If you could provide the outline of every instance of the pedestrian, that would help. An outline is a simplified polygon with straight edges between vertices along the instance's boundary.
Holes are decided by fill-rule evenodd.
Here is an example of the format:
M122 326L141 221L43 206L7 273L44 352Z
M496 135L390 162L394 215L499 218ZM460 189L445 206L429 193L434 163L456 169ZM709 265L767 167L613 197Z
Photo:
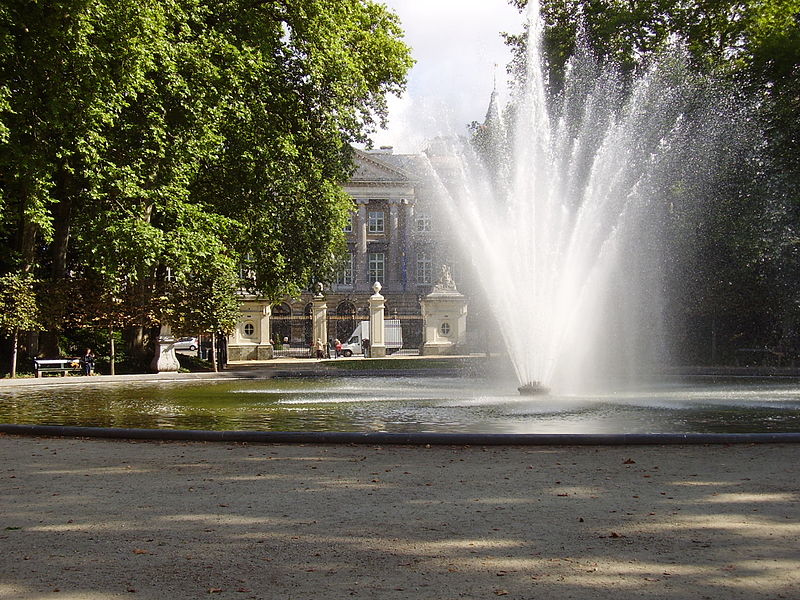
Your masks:
M95 356L90 348L87 348L84 355L81 357L80 361L82 372L84 376L89 376L93 374L95 362Z
M324 358L324 346L321 340L322 339L318 339L315 346L316 350L316 356L319 360L320 359Z
M334 340L335 358L339 358L341 354L342 348L342 344L341 342L338 338Z
M362 348L365 359L370 357L370 341L367 337L362 340Z

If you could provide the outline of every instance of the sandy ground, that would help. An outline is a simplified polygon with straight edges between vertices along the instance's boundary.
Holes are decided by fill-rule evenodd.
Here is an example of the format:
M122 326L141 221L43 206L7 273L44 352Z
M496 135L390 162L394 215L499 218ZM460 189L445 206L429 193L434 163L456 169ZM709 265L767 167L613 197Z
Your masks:
M800 598L800 445L619 447L403 447L132 442L115 440L0 437L0 598L28 599L185 598L297 599L380 598L571 598L750 599Z

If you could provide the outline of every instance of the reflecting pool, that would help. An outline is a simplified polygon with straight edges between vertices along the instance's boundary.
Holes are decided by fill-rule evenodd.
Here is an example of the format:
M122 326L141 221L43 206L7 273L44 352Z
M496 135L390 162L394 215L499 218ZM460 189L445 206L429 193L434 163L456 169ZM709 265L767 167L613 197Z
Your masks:
M800 432L800 385L794 380L748 380L731 383L660 384L641 389L583 396L519 396L514 383L462 377L336 377L328 378L225 379L219 381L34 385L0 390L0 423L22 424L212 430L482 433L749 433Z

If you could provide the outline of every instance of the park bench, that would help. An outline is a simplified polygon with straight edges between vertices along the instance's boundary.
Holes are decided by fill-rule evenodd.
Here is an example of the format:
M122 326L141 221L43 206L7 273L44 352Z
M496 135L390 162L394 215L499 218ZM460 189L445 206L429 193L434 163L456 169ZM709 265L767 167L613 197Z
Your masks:
M59 373L63 376L72 371L81 372L81 368L80 359L76 358L64 358L60 359L34 359L34 366L37 379L47 373Z

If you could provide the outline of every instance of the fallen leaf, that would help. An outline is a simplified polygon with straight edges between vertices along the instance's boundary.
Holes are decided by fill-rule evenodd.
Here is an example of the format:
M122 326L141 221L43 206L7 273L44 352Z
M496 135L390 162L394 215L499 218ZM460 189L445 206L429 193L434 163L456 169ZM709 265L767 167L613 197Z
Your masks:
M636 464L636 462L632 459L629 458L624 461L623 460L623 464Z
M508 595L509 593L507 590L503 589L498 589L494 591L494 593L495 595L500 596Z
M150 554L151 553L147 550L143 549L138 549L138 548L131 551L135 554L142 555Z

